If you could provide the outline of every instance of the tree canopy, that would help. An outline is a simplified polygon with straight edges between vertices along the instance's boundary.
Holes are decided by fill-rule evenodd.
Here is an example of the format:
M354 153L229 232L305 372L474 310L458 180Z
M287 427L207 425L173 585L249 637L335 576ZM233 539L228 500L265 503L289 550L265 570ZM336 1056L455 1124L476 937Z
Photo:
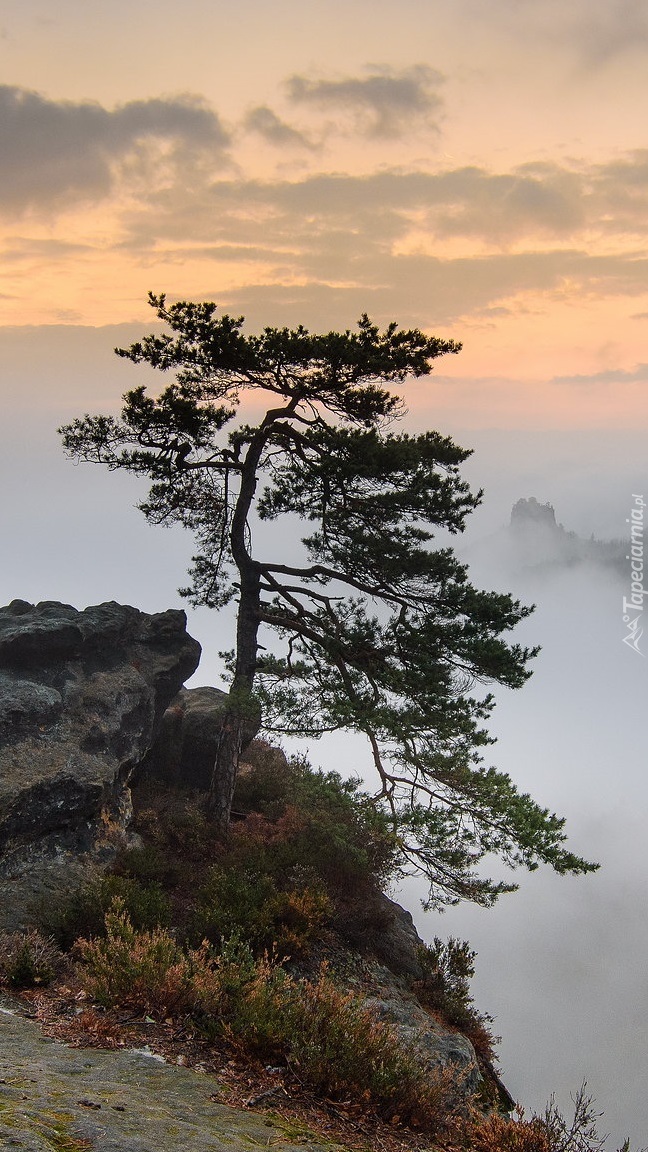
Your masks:
M117 354L176 375L156 398L143 385L126 393L121 416L87 415L60 429L70 456L149 477L151 489L139 506L151 523L179 523L193 531L198 548L184 593L192 602L218 608L237 600L236 647L230 655L230 702L214 772L210 802L213 815L225 828L229 816L245 717L260 705L265 730L314 737L336 730L359 731L367 737L378 778L377 802L389 812L402 861L423 871L430 885L430 903L444 905L465 897L486 905L516 885L483 877L477 866L491 852L512 866L548 863L559 872L588 872L595 867L565 849L564 821L519 792L508 775L484 765L480 751L492 741L484 725L495 702L485 685L521 686L529 676L528 662L536 652L504 638L530 610L508 595L477 590L451 547L432 547L435 531L458 533L481 498L461 478L459 467L470 453L434 430L414 436L396 429L404 401L386 386L429 374L436 357L461 351L458 343L390 325L382 332L363 314L355 330L315 335L303 328L266 328L257 336L243 332L243 319L217 314L214 303L167 302L151 293L149 301L169 331L150 335ZM258 521L278 521L287 516L308 524L301 559L292 564L264 554L257 540ZM265 411L250 423L235 420L242 404L258 415L257 392Z

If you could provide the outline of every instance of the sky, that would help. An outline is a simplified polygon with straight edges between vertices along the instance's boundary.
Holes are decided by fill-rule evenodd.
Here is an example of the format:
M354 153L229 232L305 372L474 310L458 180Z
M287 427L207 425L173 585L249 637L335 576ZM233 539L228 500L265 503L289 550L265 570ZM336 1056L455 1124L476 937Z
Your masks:
M624 538L635 495L646 492L645 440L648 421L648 143L645 114L648 79L648 2L639 0L400 0L240 0L235 6L218 0L113 0L112 4L6 0L0 11L0 479L1 599L62 599L80 606L114 598L153 611L176 605L192 546L181 534L148 528L132 505L142 493L133 479L75 467L62 456L55 429L85 411L115 411L124 390L154 378L111 353L150 330L149 289L175 299L214 300L256 329L268 324L350 328L361 313L462 341L463 352L438 362L433 377L406 386L410 430L435 427L475 450L465 475L486 494L468 535L474 541L497 532L521 495L552 502L562 523L584 536ZM531 683L498 706L496 761L547 805L569 815L576 850L607 861L597 876L574 881L534 874L496 910L417 919L424 934L465 933L480 953L479 992L503 1036L501 1068L513 1091L535 1108L554 1090L566 1100L586 1073L615 1135L646 1144L645 1059L635 1008L647 1000L638 958L646 954L641 819L647 799L642 773L646 659L623 644L622 591L598 575L561 573L519 591L539 603L525 629L544 648ZM204 646L203 682L218 682L217 650L230 645L207 612L197 612L189 624ZM522 579L500 562L484 567L484 578L509 587Z

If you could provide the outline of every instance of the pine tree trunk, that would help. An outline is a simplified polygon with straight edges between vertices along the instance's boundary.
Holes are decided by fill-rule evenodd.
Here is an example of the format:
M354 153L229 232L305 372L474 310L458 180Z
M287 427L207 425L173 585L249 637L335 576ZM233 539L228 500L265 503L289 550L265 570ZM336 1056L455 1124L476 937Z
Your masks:
M237 656L234 676L229 692L229 703L223 719L211 781L208 803L208 812L222 834L228 829L238 769L244 728L256 713L252 696L257 657L257 639L259 624L259 573L254 563L250 562L241 578L241 592L237 622Z
M255 715L252 694L257 664L258 633L260 621L261 579L260 568L250 555L247 542L248 516L253 501L258 479L257 472L270 427L275 420L281 418L296 407L297 401L293 400L287 407L268 411L256 433L252 438L240 474L240 488L233 515L230 535L232 556L240 575L240 594L237 621L235 671L229 694L230 699L224 721L211 780L208 810L223 833L228 829L241 749L243 725Z
M208 813L221 834L226 833L229 823L239 763L242 739L242 718L236 709L228 709L223 719L212 776L208 801Z

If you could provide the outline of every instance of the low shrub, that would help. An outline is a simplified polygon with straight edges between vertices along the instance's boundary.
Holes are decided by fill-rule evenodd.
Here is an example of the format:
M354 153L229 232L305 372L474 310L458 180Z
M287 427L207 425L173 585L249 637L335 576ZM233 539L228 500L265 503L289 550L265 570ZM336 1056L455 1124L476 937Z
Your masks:
M333 915L333 905L327 893L320 886L314 885L297 890L288 891L283 896L278 917L278 931L276 935L276 945L279 952L284 952L293 959L301 959L310 955L313 945L322 940L325 935L327 925L331 922Z
M44 908L39 917L42 927L52 935L61 949L68 951L79 937L103 935L105 928L105 916L115 900L120 900L136 929L147 930L170 925L172 920L172 902L158 882L144 882L131 876L108 874L96 880L64 899L57 905Z
M291 799L291 789L295 771L295 762L288 759L282 750L269 744L265 740L256 738L244 752L245 770L239 772L236 783L233 805L234 810L242 815L252 812L260 813L271 819L277 819Z
M234 805L241 812L262 814L280 830L284 821L284 840L291 845L292 863L308 864L328 887L335 891L350 885L386 883L395 870L397 849L387 812L362 791L359 780L344 780L337 773L314 770L303 757L287 760L281 751L256 740L246 754L250 770L238 777Z
M471 1152L559 1152L559 1148L550 1143L548 1134L543 1122L536 1117L525 1121L521 1116L516 1119L493 1113L487 1117L481 1116L466 1124L462 1124L459 1139L461 1149L469 1148Z
M474 1005L468 981L474 976L474 963L476 955L466 940L462 942L452 937L445 943L437 936L431 945L422 945L418 951L418 958L424 973L423 978L415 984L415 990L421 1003L440 1012L446 1022L460 1029L471 1041L478 1055L488 1062L495 1061L494 1047L498 1038L494 1037L491 1029L492 1017L477 1010Z
M0 981L17 988L24 988L48 985L55 978L62 966L64 958L53 939L44 937L36 929L22 932L0 934Z
M178 861L174 859L158 845L150 844L135 848L130 848L120 853L116 860L112 870L115 875L120 875L139 880L143 885L151 885L156 884L165 889L172 887L181 880L181 871Z
M205 812L204 798L196 793L181 793L172 789L165 789L158 786L139 796L135 790L133 797L137 802L136 827L148 847L154 847L160 855L180 866L190 866L192 861L214 856L214 852L220 838L216 833Z
M375 918L367 913L378 903L382 881L393 871L395 847L387 818L360 789L356 781L343 781L337 774L317 772L300 759L288 761L280 750L256 741L245 754L251 761L239 775L234 803L235 817L225 838L210 824L196 794L149 789L138 797L136 826L146 846L122 854L114 869L123 879L140 884L132 890L113 888L108 895L121 895L136 927L149 928L170 923L163 908L154 908L147 919L139 906L156 892L169 896L178 933L194 944L207 937L215 946L234 933L248 940L258 955L274 945L296 959L307 959L316 940L330 927L359 944ZM86 935L100 931L99 922L109 904L102 892L92 917L76 918L76 930Z
M266 1061L285 1061L302 1082L323 1095L338 1099L352 1096L390 1119L413 1123L432 1131L444 1124L455 1089L455 1073L447 1072L434 1079L421 1068L415 1054L400 1044L392 1027L379 1021L357 996L339 991L325 968L313 982L288 975L275 954L255 959L249 946L234 938L216 955L205 941L198 949L184 951L165 929L137 933L123 907L116 905L106 916L105 937L77 942L80 978L92 998L107 1007L127 1007L139 1013L165 1015L190 1014L204 1035L224 1034L233 1046Z
M277 896L277 888L271 876L250 870L216 866L210 869L204 882L197 888L194 907L188 923L188 934L191 941L206 938L216 946L234 934L240 935L255 949L270 947L273 941L274 923L274 906Z
M602 1152L608 1138L599 1134L599 1123L602 1114L595 1111L592 1097L588 1095L585 1083L573 1098L574 1109L572 1117L568 1119L559 1111L552 1098L543 1114L526 1119L521 1108L515 1118L492 1113L487 1116L475 1114L469 1117L456 1117L453 1126L455 1139L448 1145L448 1152L464 1152L468 1148L473 1152ZM627 1139L617 1152L632 1152Z
M187 926L187 937L194 942L205 938L217 945L233 935L242 936L258 954L273 947L295 959L307 956L313 943L321 937L333 914L332 902L317 877L313 880L305 869L299 874L294 868L281 878L276 860L260 860L259 837L253 834L251 850L247 851L250 841L238 833L233 852L226 852L224 863L211 868L204 883L198 888L193 908Z
M122 903L116 899L105 917L105 935L94 939L78 939L74 951L81 961L80 973L85 987L94 1000L105 1007L127 1007L136 1012L163 1015L186 1014L197 1010L215 1011L220 996L217 967L206 942L197 949L184 952L166 929L159 928L146 932L137 932Z
M303 1083L324 1097L341 1100L351 1097L389 1120L407 1122L432 1132L443 1128L457 1096L456 1072L452 1068L433 1077L421 1067L416 1055L401 1044L393 1028L377 1020L359 997L340 991L324 967L315 981L296 979L266 957L258 962L242 996L230 1001L226 1023L231 1043L265 1061L284 1061Z

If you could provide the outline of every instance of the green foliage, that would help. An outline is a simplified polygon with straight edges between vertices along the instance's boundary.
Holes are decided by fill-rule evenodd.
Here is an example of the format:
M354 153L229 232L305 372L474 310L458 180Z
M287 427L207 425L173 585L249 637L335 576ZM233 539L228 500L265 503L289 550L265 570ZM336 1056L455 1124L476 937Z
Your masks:
M203 861L218 854L222 837L207 818L202 804L194 793L180 793L172 789L165 791L157 786L149 793L137 794L138 806L135 825L145 841L143 858L140 849L131 849L122 855L119 866L127 874L139 875L142 868L148 869L151 878L166 886L182 878L184 870L191 870L194 862ZM129 867L132 859L135 871Z
M343 780L339 773L314 770L303 757L287 761L280 752L261 741L256 741L246 753L246 760L251 763L252 771L239 777L235 794L235 807L244 811L261 813L271 819L282 818L290 834L284 846L281 866L286 869L297 866L309 866L333 893L348 885L357 888L367 884L383 884L395 873L398 861L398 848L387 809L364 792L356 779ZM292 820L285 818L288 811L293 813ZM276 843L272 848L275 856L279 847Z
M190 939L207 939L217 944L234 934L240 935L257 952L273 947L295 959L308 955L312 945L322 939L325 927L332 920L332 905L325 891L315 885L281 889L276 878L268 873L229 865L225 867L217 866L209 871L205 882L199 887L195 904L188 922L187 933Z
M266 730L315 737L334 730L354 730L366 735L401 864L420 870L430 882L429 903L439 905L467 898L486 905L516 886L481 877L479 863L494 852L512 866L548 864L560 872L588 872L594 866L565 850L563 821L518 792L509 777L481 764L481 752L491 741L485 726L495 701L482 685L522 686L535 651L507 641L507 635L531 610L509 596L472 587L467 570L449 547L433 547L436 532L459 533L482 496L471 492L458 470L470 453L434 430L415 435L393 431L392 424L404 411L402 400L387 386L430 374L435 358L459 351L459 344L390 324L382 333L364 314L353 331L312 334L302 327L244 334L242 318L218 317L214 303L167 302L151 293L150 303L168 331L146 337L118 355L177 375L155 399L141 386L126 393L121 417L86 415L61 430L68 455L148 477L152 486L140 507L151 523L180 523L194 533L198 548L185 594L195 603L217 608L237 598L238 618L228 711L209 803L224 830L229 818L240 749L240 730L249 708L261 704ZM297 517L309 526L300 560L289 566L251 546L255 523ZM268 407L257 424L233 423L243 394L263 393Z
M419 986L429 1005L443 1007L449 1013L453 1011L460 1013L465 1010L471 1001L469 982L474 975L474 962L476 955L467 941L461 942L451 936L445 944L439 937L435 937L433 944L420 946L418 958L424 970L424 977Z
M256 740L246 752L247 762L237 784L235 807L237 817L224 837L210 824L191 794L157 792L139 797L136 791L137 828L146 846L122 853L115 866L118 875L106 879L102 886L75 898L64 937L68 943L73 931L96 934L113 895L121 897L139 929L173 922L184 936L196 944L204 938L216 945L234 933L243 938L259 953L274 946L294 958L306 958L331 927L345 934L345 924L352 925L357 935L379 898L380 889L396 868L396 847L388 818L353 781L343 781L337 774L315 771L302 758L288 761L281 751Z
M157 845L153 843L134 848L130 848L118 856L113 869L114 875L125 876L138 881L145 886L159 886L165 889L172 887L180 878L180 871L177 863ZM125 895L116 891L115 895ZM134 919L138 916L135 910ZM164 923L164 918L158 922Z
M49 985L60 970L64 959L54 940L44 937L36 929L22 932L0 933L0 981L17 988L25 988Z

